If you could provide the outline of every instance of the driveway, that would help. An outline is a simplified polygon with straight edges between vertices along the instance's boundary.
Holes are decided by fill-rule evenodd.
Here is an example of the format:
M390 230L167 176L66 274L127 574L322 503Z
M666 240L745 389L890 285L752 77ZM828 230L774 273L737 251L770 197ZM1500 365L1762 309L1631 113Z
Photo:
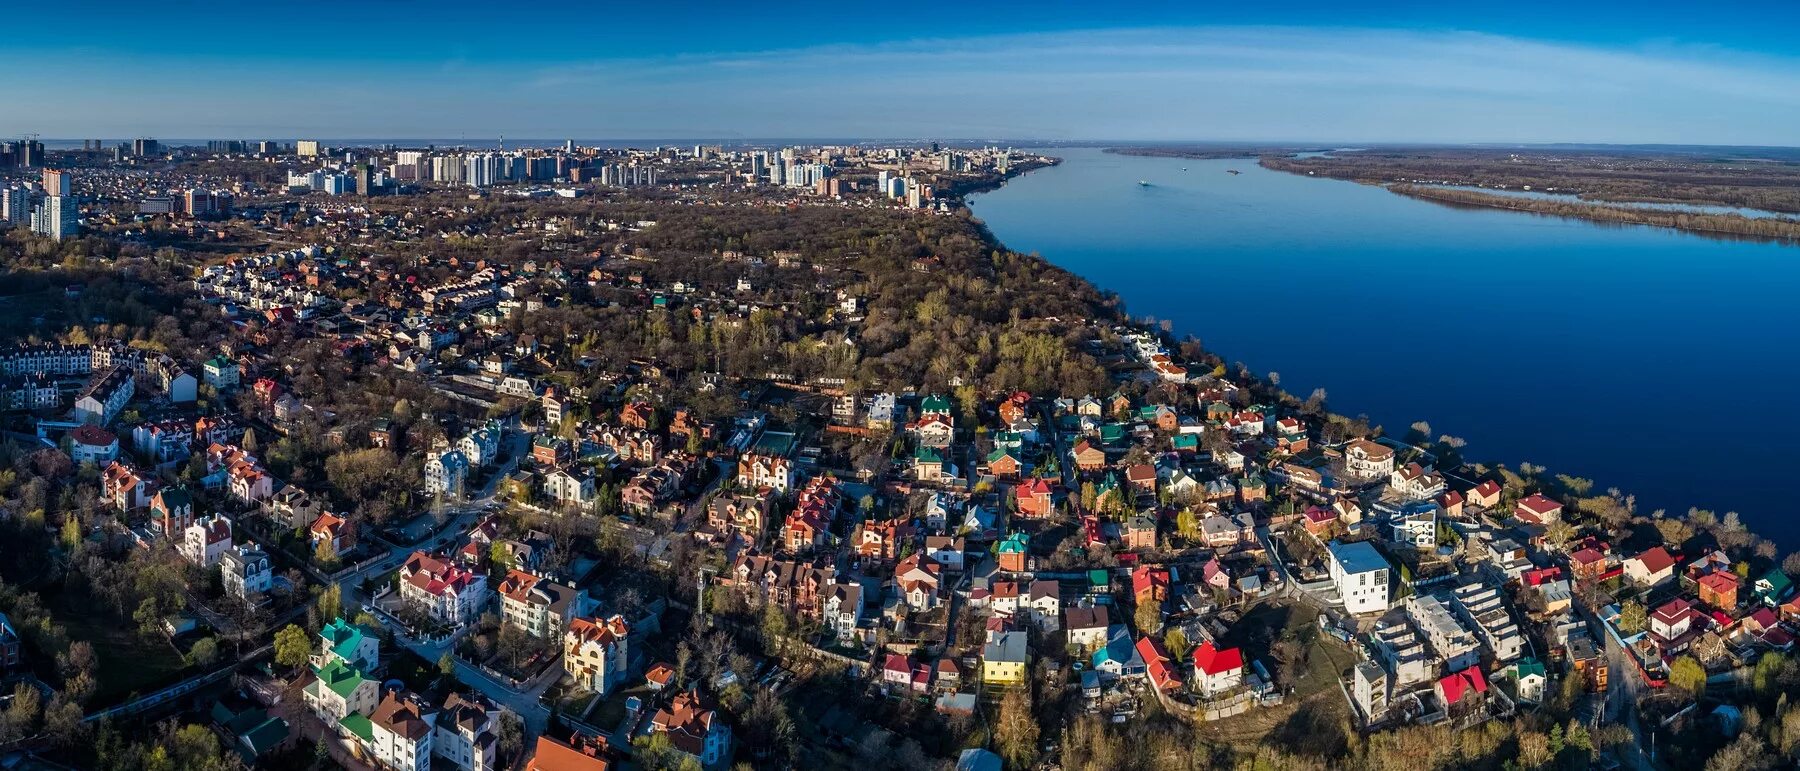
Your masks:
M528 742L547 729L552 712L540 703L540 696L559 680L562 673L561 659L535 680L527 682L522 688L516 689L452 655L457 678L495 703L509 709L521 717ZM415 641L395 630L397 640L426 661L437 662L451 649L453 642L428 643Z
M496 680L480 670L456 658L455 667L458 678L496 703L510 709L521 717L524 723L527 741L544 732L548 727L551 711L540 703L540 696L559 680L562 672L560 660L545 673L518 690Z
M343 741L338 738L335 728L329 728L305 706L303 700L295 698L285 700L274 709L306 740L325 743L332 761L339 766L350 771L377 771L373 766L355 757L345 749Z

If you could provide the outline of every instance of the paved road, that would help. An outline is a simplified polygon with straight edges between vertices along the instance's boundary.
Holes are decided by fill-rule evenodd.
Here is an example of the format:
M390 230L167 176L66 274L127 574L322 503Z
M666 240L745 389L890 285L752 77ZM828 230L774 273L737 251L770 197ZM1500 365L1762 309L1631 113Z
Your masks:
M1637 771L1653 771L1656 767L1644 754L1643 728L1639 721L1636 706L1640 694L1645 684L1634 661L1609 626L1601 622L1604 632L1606 654L1608 659L1609 674L1605 708L1606 721L1623 725L1632 732L1633 742L1619 755L1626 766Z
M359 607L368 599L361 596L360 585L367 576L378 576L398 568L415 549L437 549L461 542L485 514L486 507L493 503L500 483L517 465L521 458L529 449L529 442L524 434L509 426L503 436L502 442L506 443L509 460L491 474L487 484L475 493L474 497L445 509L451 520L437 535L426 541L412 546L394 544L386 557L347 574L338 580L345 607Z
M515 468L519 460L530 448L525 435L510 428L502 440L507 443L510 459L491 474L488 483L467 500L447 509L451 519L443 529L429 540L413 546L394 545L386 557L342 578L339 583L346 607L360 607L366 600L360 593L360 584L365 576L378 575L398 568L415 549L438 549L460 543L486 513L486 507L494 501L500 481ZM538 679L516 690L460 660L455 660L456 673L459 679L495 702L520 715L525 725L528 741L548 728L551 711L540 704L539 697L559 679L561 667L557 666ZM450 650L452 642L427 643L413 640L395 628L396 639L426 661L437 662Z
M560 677L562 670L560 660L537 680L529 682L521 689L515 689L453 656L453 661L458 679L481 693L497 704L505 707L520 715L525 725L527 741L546 730L552 712L540 703L539 699ZM395 634L398 641L426 661L437 662L451 649L453 643L449 641L430 643L413 640L396 629Z
M683 507L684 515L676 518L673 529L676 533L688 532L706 519L705 504L707 497L719 489L729 480L735 479L736 468L731 462L721 459L714 459L710 462L713 467L713 478L696 496Z
M562 669L559 659L552 669L520 690L515 690L504 684L495 680L482 671L459 660L455 661L457 676L464 682L482 693L496 703L510 709L521 716L525 726L527 741L546 731L552 712L540 703L540 696L560 679Z

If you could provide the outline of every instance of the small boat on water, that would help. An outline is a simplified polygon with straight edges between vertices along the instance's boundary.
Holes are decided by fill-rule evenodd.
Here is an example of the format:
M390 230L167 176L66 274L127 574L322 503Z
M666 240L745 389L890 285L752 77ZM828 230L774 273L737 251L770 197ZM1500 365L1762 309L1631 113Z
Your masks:
M1144 180L1139 180L1138 184L1143 187L1149 187L1150 183Z
M1187 167L1181 167L1181 171L1185 171L1184 172L1188 170Z
M1237 175L1241 174L1241 171L1233 169L1230 169L1226 172L1231 175Z

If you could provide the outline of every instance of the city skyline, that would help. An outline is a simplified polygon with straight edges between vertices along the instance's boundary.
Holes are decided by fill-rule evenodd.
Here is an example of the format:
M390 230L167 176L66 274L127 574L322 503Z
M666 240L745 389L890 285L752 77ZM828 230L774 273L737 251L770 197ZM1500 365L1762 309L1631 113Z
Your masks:
M530 34L475 34L483 7L452 3L423 14L399 5L357 9L325 2L312 17L280 21L281 40L270 38L268 21L221 14L199 19L121 19L101 12L80 26L57 25L43 9L26 9L19 39L0 60L33 73L0 111L0 132L51 137L132 136L261 138L588 137L729 141L772 137L1312 142L1800 144L1800 57L1793 42L1771 32L1800 16L1793 8L1769 7L1755 26L1674 18L1654 9L1620 17L1604 4L1550 14L1546 5L1453 12L1390 2L1348 12L1306 2L1259 10L1141 7L1106 15L1073 6L984 8L930 23L931 15L861 14L852 4L771 16L703 5L699 24L668 8L609 9L560 34L564 8L507 17ZM156 89L118 75L127 71L157 78Z

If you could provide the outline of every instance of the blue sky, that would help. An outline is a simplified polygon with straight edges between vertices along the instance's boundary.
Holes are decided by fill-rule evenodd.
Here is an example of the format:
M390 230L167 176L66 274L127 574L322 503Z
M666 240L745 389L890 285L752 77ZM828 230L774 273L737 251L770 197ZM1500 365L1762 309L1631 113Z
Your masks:
M1122 8L1096 3L1010 2L958 5L842 2L605 4L373 0L266 6L188 2L154 5L78 1L9 9L0 70L14 74L0 103L0 136L227 138L708 138L801 137L1205 140L1339 142L1645 142L1800 145L1800 3L1453 2L1138 3Z

